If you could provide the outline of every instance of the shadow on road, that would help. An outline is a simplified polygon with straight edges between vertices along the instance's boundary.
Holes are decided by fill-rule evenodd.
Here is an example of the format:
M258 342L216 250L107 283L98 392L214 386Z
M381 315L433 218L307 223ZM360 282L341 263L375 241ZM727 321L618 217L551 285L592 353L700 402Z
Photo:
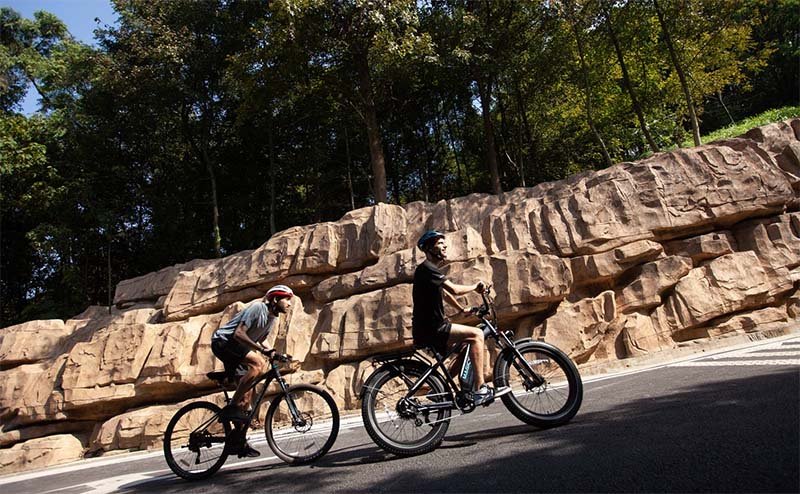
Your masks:
M130 486L129 492L195 492L268 490L298 492L338 491L357 492L508 492L513 491L572 492L800 492L800 374L795 367L743 379L725 379L694 386L673 382L666 392L644 379L613 381L587 389L583 409L569 425L544 431L523 425L449 435L441 448L429 454L410 458L396 458L369 444L333 451L315 465L295 468L283 464L226 469L201 484L159 479ZM632 394L629 387L638 387L644 398L624 402L624 397ZM661 374L680 376L682 371L667 369Z

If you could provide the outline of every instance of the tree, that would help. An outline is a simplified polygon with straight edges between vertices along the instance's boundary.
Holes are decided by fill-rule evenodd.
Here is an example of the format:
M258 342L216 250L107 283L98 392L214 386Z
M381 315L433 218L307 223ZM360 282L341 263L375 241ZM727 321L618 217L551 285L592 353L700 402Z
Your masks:
M643 109L640 103L630 75L627 66L613 18L613 7L607 4L605 5L605 24L609 37L612 42L622 74L622 86L629 95L632 107L638 121L641 130L652 152L657 153L660 149L655 142L646 122Z
M563 5L564 9L564 15L574 36L580 65L581 80L585 94L585 105L587 118L587 122L602 151L602 155L606 166L612 166L612 161L604 141L597 128L594 117L593 84L591 80L585 52L584 31L585 20L583 18L586 13L589 9L591 2L587 2L580 9L573 0L565 0Z

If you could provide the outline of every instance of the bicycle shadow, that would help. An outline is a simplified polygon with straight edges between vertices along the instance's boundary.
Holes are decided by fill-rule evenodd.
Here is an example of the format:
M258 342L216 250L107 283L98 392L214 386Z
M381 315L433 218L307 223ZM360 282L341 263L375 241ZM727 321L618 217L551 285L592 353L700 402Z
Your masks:
M476 431L457 434L447 435L439 448L446 449L452 449L478 445L481 440L503 437L511 437L519 435L535 433L542 430L529 425L521 424L513 427L504 426Z
M373 444L359 444L334 451L327 454L322 458L311 465L312 468L331 468L352 466L388 462L400 459L399 457L384 451Z
M311 465L312 468L331 468L390 462L406 458L385 451L373 444L360 444L330 452L321 459ZM517 435L528 434L540 430L526 424L512 427L500 427L479 431L451 435L445 437L441 445L436 449L457 449L477 446L480 440L501 437L512 437Z

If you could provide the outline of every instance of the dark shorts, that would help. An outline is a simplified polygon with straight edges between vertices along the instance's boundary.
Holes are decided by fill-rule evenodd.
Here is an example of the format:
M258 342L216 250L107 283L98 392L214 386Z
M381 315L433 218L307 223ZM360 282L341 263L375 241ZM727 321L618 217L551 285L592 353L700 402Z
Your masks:
M225 342L221 340L212 340L211 346L212 352L217 358L223 362L225 371L230 378L238 378L245 374L247 370L246 366L242 364L242 361L249 350L235 342Z
M413 328L412 332L414 341L417 346L427 346L432 347L439 353L444 354L447 349L447 343L449 338L452 325L450 321L446 321L440 326L432 330Z

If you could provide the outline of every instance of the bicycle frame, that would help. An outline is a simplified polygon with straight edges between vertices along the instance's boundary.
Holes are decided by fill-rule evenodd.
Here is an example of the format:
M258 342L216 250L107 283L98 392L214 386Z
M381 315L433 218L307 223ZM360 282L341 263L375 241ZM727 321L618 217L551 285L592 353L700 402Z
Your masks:
M247 388L245 392L253 390L259 383L265 382L246 421L235 425L237 429L241 427L242 431L246 431L257 413L271 381L276 379L281 389L281 393L285 395L288 406L292 416L292 426L301 426L305 425L305 421L297 408L292 395L288 391L289 386L283 378L279 370L279 366L275 361L271 361L270 370L260 376ZM226 403L230 403L230 398L228 397L227 390L225 390Z
M449 357L462 352L466 352L468 345L463 343L452 348L445 356L441 356L438 351L432 352L436 362L432 363L417 351L388 355L378 360L390 365L399 356L414 354L418 360L426 363L428 367L415 383L411 385L408 392L402 400L408 401L422 386L428 377L439 368L445 379L450 401L423 405L413 405L418 411L425 412L443 409L453 409L457 408L465 412L472 411L476 406L470 401L465 401L463 405L458 403L459 394L465 392L454 380L444 363ZM526 389L532 389L543 384L544 380L530 365L521 354L507 334L498 330L493 322L486 316L494 312L490 301L485 293L481 295L484 302L483 307L479 309L485 338L492 337L501 348L501 353L510 351L514 353L515 358L511 359L512 364L524 378ZM482 368L474 371L482 372Z

